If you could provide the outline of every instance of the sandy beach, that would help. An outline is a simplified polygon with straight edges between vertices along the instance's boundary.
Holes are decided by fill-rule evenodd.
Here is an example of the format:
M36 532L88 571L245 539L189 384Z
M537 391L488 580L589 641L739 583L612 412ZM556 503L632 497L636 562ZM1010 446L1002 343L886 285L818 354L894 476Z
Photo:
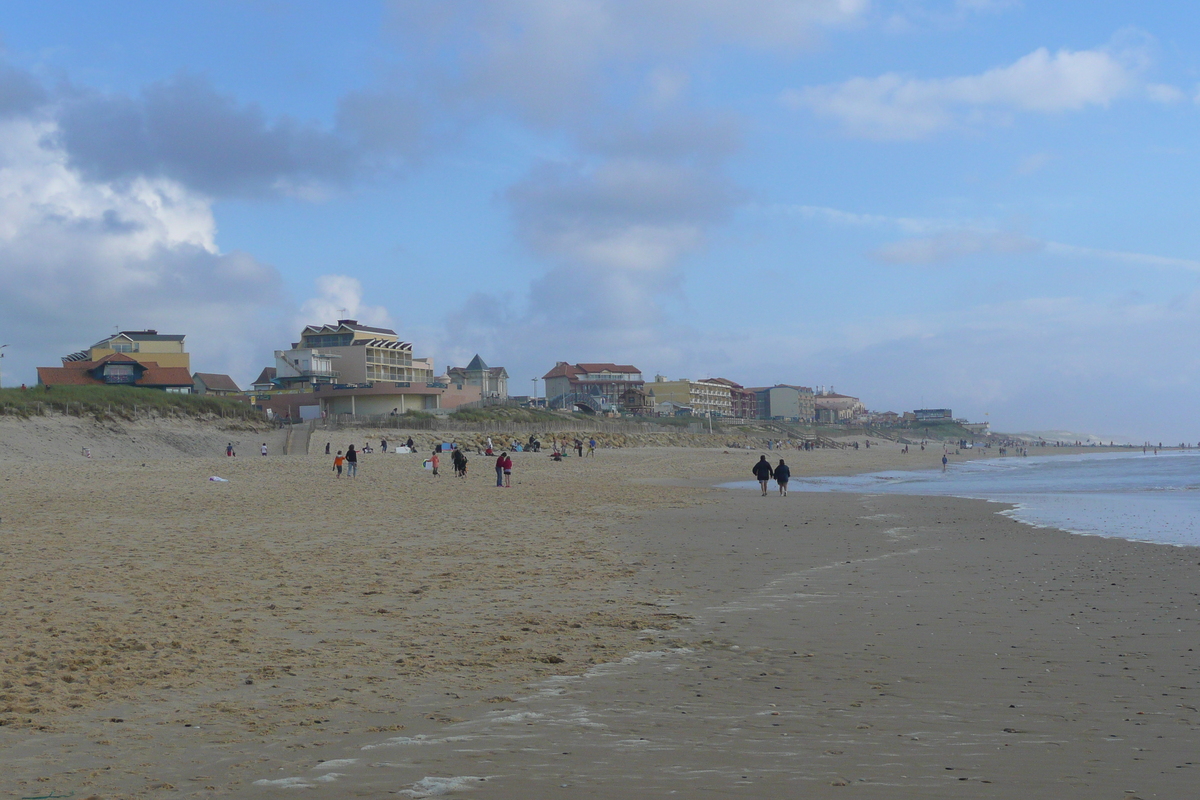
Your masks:
M299 788L333 797L469 795L477 797L774 796L965 797L1185 797L1191 792L1197 736L1195 551L1075 535L1014 523L994 504L948 498L794 494L787 498L710 487L747 477L757 452L692 448L625 448L555 463L544 455L516 454L513 489L496 489L490 459L473 456L466 480L428 474L417 456L366 454L357 480L335 479L326 456L8 460L0 492L4 656L0 708L5 797L268 797ZM904 455L890 446L786 454L796 476L935 467L941 448Z

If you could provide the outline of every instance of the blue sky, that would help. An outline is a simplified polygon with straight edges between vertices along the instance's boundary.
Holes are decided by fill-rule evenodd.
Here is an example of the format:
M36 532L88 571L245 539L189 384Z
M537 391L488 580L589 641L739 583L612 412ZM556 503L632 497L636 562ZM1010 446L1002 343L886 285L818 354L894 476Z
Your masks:
M195 367L248 381L306 324L346 315L393 326L440 369L481 356L508 369L519 392L558 360L633 362L650 375L833 386L882 411L941 405L1005 431L1067 429L1138 439L1199 441L1200 250L1195 225L1200 62L1192 3L1036 3L1011 0L763 0L753 3L712 0L498 0L486 3L213 2L4 4L0 33L0 328L5 383L36 380L33 371L121 326L186 332Z

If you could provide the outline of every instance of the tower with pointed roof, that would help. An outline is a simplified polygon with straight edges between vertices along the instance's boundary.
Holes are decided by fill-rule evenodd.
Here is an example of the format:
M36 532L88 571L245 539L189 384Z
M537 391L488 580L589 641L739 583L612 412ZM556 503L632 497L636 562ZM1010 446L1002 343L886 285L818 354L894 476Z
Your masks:
M446 371L452 383L480 386L482 398L503 399L508 398L507 382L509 375L504 367L489 367L478 353L470 361L466 367L453 367Z

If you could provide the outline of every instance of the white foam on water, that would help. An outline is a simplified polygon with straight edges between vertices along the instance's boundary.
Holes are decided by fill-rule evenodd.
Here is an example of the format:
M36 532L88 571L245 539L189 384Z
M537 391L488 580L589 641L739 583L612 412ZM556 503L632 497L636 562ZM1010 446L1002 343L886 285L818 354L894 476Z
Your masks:
M535 712L519 712L496 717L490 717L485 721L493 723L513 723L528 720L539 719L543 718L543 714Z
M306 778L302 777L290 777L279 779L262 779L254 781L252 785L259 786L263 786L282 789L304 789L315 788L315 785Z
M335 759L322 762L314 766L312 770L324 770L340 768L350 766L359 762L360 759L352 758L346 759Z
M428 776L413 784L411 789L401 790L398 794L419 798L441 796L465 789L473 788L473 784L484 782L488 778L472 776L440 777Z
M341 773L333 772L320 776L315 779L317 782L330 783L335 782L340 777L345 777L345 775Z
M361 750L370 750L385 747L420 745L435 745L453 742L467 741L475 737L467 736L456 736L437 738L433 738L422 735L412 737L394 737L379 743L364 745Z

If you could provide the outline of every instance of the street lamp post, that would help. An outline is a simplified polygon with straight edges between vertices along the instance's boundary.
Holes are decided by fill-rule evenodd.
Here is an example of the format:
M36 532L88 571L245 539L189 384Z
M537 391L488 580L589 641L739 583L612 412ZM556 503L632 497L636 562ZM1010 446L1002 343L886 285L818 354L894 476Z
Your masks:
M533 402L532 404L535 408L537 405L537 387L538 377L532 378L533 386Z

